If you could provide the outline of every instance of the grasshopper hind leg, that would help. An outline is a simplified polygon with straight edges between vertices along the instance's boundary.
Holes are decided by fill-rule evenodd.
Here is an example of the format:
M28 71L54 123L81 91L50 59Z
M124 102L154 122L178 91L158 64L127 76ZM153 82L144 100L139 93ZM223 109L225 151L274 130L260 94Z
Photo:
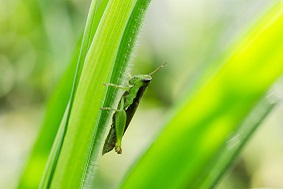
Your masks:
M108 134L103 147L102 154L103 156L106 153L110 152L115 147L116 143L116 134L115 127L111 126L111 128Z

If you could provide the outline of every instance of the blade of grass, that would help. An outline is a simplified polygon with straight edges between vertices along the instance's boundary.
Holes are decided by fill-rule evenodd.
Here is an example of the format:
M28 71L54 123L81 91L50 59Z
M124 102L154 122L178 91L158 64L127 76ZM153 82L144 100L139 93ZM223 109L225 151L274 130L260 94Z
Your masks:
M253 135L257 128L282 99L283 98L278 95L276 91L280 88L282 94L282 83L281 86L277 85L269 92L263 98L256 106L235 131L233 135L229 137L227 141L218 152L220 155L215 159L211 163L207 168L207 171L209 171L209 177L203 177L206 178L202 181L202 185L198 188L204 188L202 189L210 188L214 188L231 164L235 159L244 146L252 135Z
M74 76L77 71L77 78L79 78L84 60L101 18L107 4L109 0L104 0L97 5L92 7L97 9L92 10L86 25L84 36L84 40L83 44L79 42L74 53L71 63L67 71L62 78L54 93L50 99L48 103L47 108L45 119L43 122L41 130L37 140L31 154L30 158L21 178L18 188L38 188L39 186L40 180L42 180L43 173L48 157L50 151L58 129L68 102L69 101L73 83L73 91L75 91L75 86L77 86L77 80L74 85ZM61 132L62 136L64 135L64 132ZM57 145L59 149L60 145Z
M35 143L26 166L23 172L18 188L23 189L28 188L26 189L38 188L41 179L43 175L44 169L48 159L48 157L59 126L61 121L69 99L73 81L73 77L75 73L77 61L79 54L80 49L78 44L78 46L74 52L69 68L66 71L47 104L46 113L42 126L37 139Z
M151 0L138 0L132 12L123 35L119 48L115 62L115 64L110 82L111 83L120 84L122 83L122 79L117 80L117 78L123 78L123 73L125 73L127 65L129 62L139 30L143 21L144 15L147 8ZM93 188L93 182L95 181L94 176L95 171L96 167L96 163L97 155L99 154L100 144L108 122L109 120L109 116L107 116L108 112L104 111L101 112L101 116L97 126L98 128L98 132L94 133L93 140L93 144L90 160L88 165L84 174L85 180L84 186L88 186ZM115 96L116 98L119 89L112 87L108 89L107 95L104 102L103 107L111 107L111 105L115 100Z
M55 169L57 165L56 159L57 160L60 154L58 150L59 149L62 147L62 136L64 136L65 132L66 121L68 116L68 112L69 106L68 106L65 111L64 115L59 128L55 139L49 156L48 161L46 165L46 169L45 170L40 183L39 188L50 188L50 184L52 180L52 177Z
M268 13L240 44L236 46L235 50L227 60L225 65L220 69L218 73L201 88L193 94L187 96L176 110L164 129L158 137L124 179L121 188L201 188L202 184L210 175L211 170L206 169L216 159L221 158L221 154L218 153L226 143L230 135L236 131L248 114L262 97L268 89L283 72L283 45L281 42L283 39L283 16L280 3L275 5ZM211 181L207 186L211 186L215 183Z
M109 80L118 51L123 34L128 21L137 1L128 1L116 0L109 2L94 37L86 57L79 82L72 109L69 121L68 128L54 176L51 184L51 188L79 188L83 183L82 177L85 172L84 168L88 165L93 137L97 131L97 123L101 113L100 109L107 89L102 85Z
M96 31L101 18L102 14L108 2L109 1L103 1L106 3L102 3L103 6L98 6L98 1L94 0L91 3L89 12L82 40L82 44L80 48L80 54L78 58L78 62L76 67L76 71L73 84L69 102L69 106L65 109L65 114L66 120L61 123L60 128L53 146L44 174L41 181L40 188L50 188L51 183L53 178L54 172L56 168L61 151L68 127L71 110L73 106L74 96L75 96L80 77L83 67L86 56ZM100 15L96 16L96 14L98 7L102 7L103 11L100 11Z
M41 189L50 188L53 177L58 161L61 151L66 134L68 127L71 112L73 105L74 97L76 93L77 88L83 67L85 59L95 33L92 31L96 31L99 21L95 22L95 18L96 12L98 8L98 1L94 0L91 3L89 12L82 40L82 44L80 48L80 54L78 58L78 62L76 67L76 71L73 84L69 102L69 106L65 109L65 119L62 120L60 127L53 145L53 147L48 160L40 186Z

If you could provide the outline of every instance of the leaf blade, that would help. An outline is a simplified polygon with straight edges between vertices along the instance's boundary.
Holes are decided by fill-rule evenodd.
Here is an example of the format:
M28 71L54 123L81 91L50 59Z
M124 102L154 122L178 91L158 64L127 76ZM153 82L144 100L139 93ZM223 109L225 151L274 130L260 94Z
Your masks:
M174 115L163 131L125 178L121 185L121 188L189 188L200 188L204 179L209 177L209 171L206 169L213 159L217 159L217 153L229 136L237 127L254 106L263 96L268 89L283 72L283 67L281 63L283 59L282 52L282 40L283 16L281 10L281 6L277 4L249 35L242 44L236 45L236 49L229 57L226 63L212 79L204 86L192 95L186 98L181 106L176 110Z

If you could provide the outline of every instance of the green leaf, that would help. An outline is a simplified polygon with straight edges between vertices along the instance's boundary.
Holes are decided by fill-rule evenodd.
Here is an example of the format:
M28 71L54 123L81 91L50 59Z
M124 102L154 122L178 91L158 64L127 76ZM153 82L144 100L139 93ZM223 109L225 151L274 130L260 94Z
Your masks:
M151 0L138 0L133 10L129 19L123 35L122 41L121 41L115 64L110 82L116 84L121 84L123 80L121 79L124 75L121 73L125 73L128 64L132 53L135 41L142 23L145 12ZM109 113L102 110L100 119L98 125L98 131L96 135L94 135L93 142L94 146L92 149L91 158L90 164L89 164L85 180L86 185L92 186L94 181L94 175L96 167L96 163L97 155L102 152L99 152L100 148L100 144L107 125L109 120ZM103 107L113 107L115 101L120 100L116 98L119 89L112 87L108 88L108 89L107 95L104 102Z
M63 128L61 128L55 143L54 149L50 157L49 164L46 170L46 176L43 180L43 188L60 188L70 188L89 187L92 183L90 171L94 162L96 162L97 153L101 143L102 135L109 119L110 114L101 112L100 107L106 104L114 105L115 98L113 98L114 92L110 93L111 89L108 92L107 96L108 101L104 100L107 89L103 84L109 82L111 74L111 80L118 81L122 81L123 73L126 69L130 55L143 15L145 9L150 1L142 0L139 1L135 0L130 1L116 0L114 1L109 1L96 30L92 40L91 35L92 30L88 30L96 14L94 14L96 3L92 3L87 24L86 31L84 34L81 55L72 94L74 98L71 97L70 106L70 116L66 118L67 125L61 124ZM85 59L82 55L84 51L87 52ZM85 42L91 41L89 48ZM59 155L58 162L56 156ZM115 72L111 73L112 69ZM103 122L107 123L101 124Z
M77 47L70 66L49 103L44 123L42 129L20 183L19 188L38 188L40 178L43 174L43 169L46 164L48 155L51 149L51 145L54 140L56 131L58 131L48 162L40 188L60 187L65 188L83 186L91 186L93 183L93 169L101 142L102 137L108 122L110 114L99 109L103 106L114 106L118 90L111 88L107 89L103 84L108 82L111 75L111 83L122 83L123 79L124 73L128 65L141 23L146 9L150 1L146 0L118 1L101 0L99 1L92 1L82 41ZM57 129L61 121L60 130ZM66 108L69 101L69 106L66 110ZM106 90L108 91L104 98Z
M30 155L30 157L22 175L18 188L21 189L28 188L26 189L38 188L41 179L43 175L44 169L46 165L51 148L57 132L65 110L70 97L70 93L72 88L73 79L76 69L77 61L79 54L80 50L79 46L77 47L73 54L72 60L69 67L61 79L53 94L50 98L46 109L46 113L39 135Z
M62 78L55 91L48 103L45 117L40 133L36 142L33 148L30 158L21 178L18 188L38 188L39 186L40 180L47 184L49 179L47 178L42 179L44 169L46 165L49 154L61 121L62 119L68 103L71 97L71 92L73 87L73 93L74 95L77 85L78 79L74 81L75 71L77 74L76 78L80 77L81 72L84 60L101 18L107 4L109 0L105 0L97 6L96 1L94 1L92 8L90 11L89 18L87 22L85 32L83 36L83 43L80 41L77 46L68 69ZM57 145L59 149L53 149L59 154L61 146ZM64 129L62 127L62 136L60 137L64 137ZM49 170L51 175L54 170ZM63 141L57 140L58 143ZM57 156L54 155L55 161ZM55 163L54 167L55 169L56 165Z
M283 72L283 46L282 42L283 38L283 19L282 6L278 3L267 13L239 44L236 44L234 50L228 55L224 65L210 80L204 83L192 93L188 92L188 96L184 99L176 109L163 130L154 142L135 165L124 179L121 188L133 188L137 189L154 188L211 188L220 177L230 161L244 144L255 128L259 125L260 119L254 123L250 123L249 129L244 129L248 126L242 123L255 106L264 96L266 92L276 80ZM226 145L229 139L239 133L244 137L234 149L235 153L222 162L218 162L230 153ZM266 113L271 106L266 106ZM213 173L213 179L209 178Z

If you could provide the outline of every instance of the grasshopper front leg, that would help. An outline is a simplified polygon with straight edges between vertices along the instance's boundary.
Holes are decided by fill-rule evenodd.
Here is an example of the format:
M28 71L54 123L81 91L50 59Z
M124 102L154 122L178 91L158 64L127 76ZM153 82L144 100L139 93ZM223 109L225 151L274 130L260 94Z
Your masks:
M124 90L125 91L129 90L131 86L132 85L126 86L122 85L118 85L111 83L105 83L104 85L108 87L109 86Z

